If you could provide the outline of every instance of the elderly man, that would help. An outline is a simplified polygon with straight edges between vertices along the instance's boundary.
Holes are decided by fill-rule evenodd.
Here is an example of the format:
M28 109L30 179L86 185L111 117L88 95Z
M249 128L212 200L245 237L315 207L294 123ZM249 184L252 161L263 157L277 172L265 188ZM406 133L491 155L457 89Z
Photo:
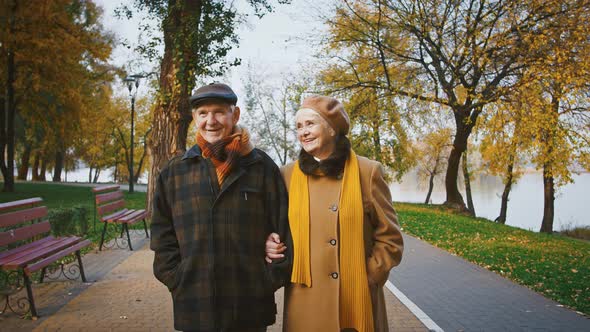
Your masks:
M237 96L231 88L224 84L216 83L199 88L191 98L193 117L198 129L196 144L182 156L171 159L158 176L153 207L151 249L155 251L154 274L171 292L174 305L174 328L185 331L265 331L267 326L275 323L276 307L273 294L290 276L290 259L277 260L271 265L265 263L265 238L272 232L279 232L282 239L290 238L287 214L288 200L285 186L278 168L268 155L251 144L247 130L237 125L241 110L236 106Z

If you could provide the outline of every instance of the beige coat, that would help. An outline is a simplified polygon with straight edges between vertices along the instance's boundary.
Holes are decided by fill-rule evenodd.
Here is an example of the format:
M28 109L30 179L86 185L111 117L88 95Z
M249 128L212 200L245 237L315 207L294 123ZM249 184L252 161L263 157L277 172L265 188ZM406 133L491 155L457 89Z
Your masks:
M306 332L310 331L335 332L344 328L339 325L339 289L340 285L339 270L338 204L340 195L342 180L324 176L310 176L309 181L311 268L312 284L310 288L296 284L290 284L285 289L284 331L293 332ZM388 331L383 290L383 286L388 278L390 269L400 263L403 249L403 241L397 221L397 217L391 202L391 196L388 186L383 177L383 170L380 163L358 156L364 214L364 233L367 262L366 266L372 302L375 326L375 331ZM281 171L288 188L294 164L283 166Z

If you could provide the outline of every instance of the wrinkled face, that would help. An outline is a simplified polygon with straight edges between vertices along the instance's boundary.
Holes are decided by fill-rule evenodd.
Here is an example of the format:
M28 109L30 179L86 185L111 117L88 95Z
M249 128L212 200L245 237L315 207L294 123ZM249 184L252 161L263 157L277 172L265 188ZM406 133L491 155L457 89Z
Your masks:
M297 137L303 148L306 152L321 160L328 158L335 149L336 134L333 128L315 111L307 109L302 109L297 112L296 117L296 123Z
M233 131L234 127L237 123L239 119L240 113L239 107L224 103L214 102L200 104L197 109L193 109L193 118L201 135L207 142L214 143L230 135Z

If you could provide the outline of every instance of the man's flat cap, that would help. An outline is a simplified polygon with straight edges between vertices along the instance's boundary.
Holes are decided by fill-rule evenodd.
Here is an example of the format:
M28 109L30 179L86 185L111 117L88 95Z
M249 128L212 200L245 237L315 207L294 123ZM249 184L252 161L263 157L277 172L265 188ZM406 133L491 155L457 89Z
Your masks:
M189 99L190 103L193 108L206 101L212 101L212 100L225 102L235 106L237 102L237 96L233 90L227 85L222 83L211 83L211 84L203 86L197 89L193 95Z

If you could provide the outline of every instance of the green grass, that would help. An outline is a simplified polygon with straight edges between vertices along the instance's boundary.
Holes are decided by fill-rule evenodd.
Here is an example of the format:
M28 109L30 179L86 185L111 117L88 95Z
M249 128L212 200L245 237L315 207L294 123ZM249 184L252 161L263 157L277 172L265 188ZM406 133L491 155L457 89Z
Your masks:
M532 289L564 305L590 316L590 242L570 238L560 235L551 235L533 232L495 223L483 218L475 218L454 214L442 207L419 204L395 203L399 216L401 226L405 232L428 242L440 248L457 255Z

